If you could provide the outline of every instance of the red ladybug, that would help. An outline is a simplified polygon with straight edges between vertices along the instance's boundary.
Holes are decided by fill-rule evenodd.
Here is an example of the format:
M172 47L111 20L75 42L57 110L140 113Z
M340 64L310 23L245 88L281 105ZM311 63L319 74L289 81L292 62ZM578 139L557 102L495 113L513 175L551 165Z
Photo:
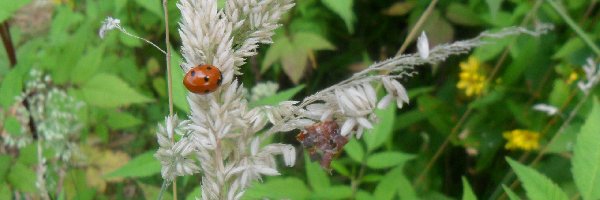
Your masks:
M222 81L222 75L220 70L216 67L212 65L206 64L204 65L199 65L194 67L187 72L183 80L183 83L187 89L191 92L198 94L207 94L213 92L221 85Z

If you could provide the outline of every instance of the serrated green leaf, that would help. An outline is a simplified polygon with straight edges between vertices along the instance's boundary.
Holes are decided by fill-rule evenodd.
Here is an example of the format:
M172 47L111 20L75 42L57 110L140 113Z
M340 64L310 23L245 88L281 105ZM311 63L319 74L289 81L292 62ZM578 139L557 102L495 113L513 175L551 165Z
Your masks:
M201 187L194 187L194 190L193 190L187 194L187 195L185 199L188 200L196 200L196 198L201 199Z
M138 185L142 191L143 195L144 195L145 199L159 199L158 197L161 191L161 188L156 186L146 184L139 182L137 182ZM165 191L163 191L162 196L162 200L170 200L174 198L172 196L168 189Z
M503 0L486 0L486 4L487 2L493 20L494 19L497 17L498 12L500 9L501 3L502 5Z
M326 173L325 172L318 163L319 162L312 162L309 158L308 154L304 153L305 161L305 165L308 182L313 191L320 192L318 191L324 190L330 187L330 181Z
M553 60L554 59L561 59L566 58L570 55L581 49L586 47L583 41L578 37L573 37L563 44L561 48L552 55Z
M263 73L267 71L276 61L280 60L286 51L290 51L293 47L288 37L283 36L275 39L274 42L268 49L261 65L261 73Z
M139 93L132 88L125 82L115 75L107 74L97 74L93 77L82 86L82 91L85 101L92 105L102 107L115 107L138 103L144 103L151 102L152 99Z
M365 153L363 152L365 151L362 145L354 138L353 138L344 146L344 150L349 156L349 157L358 163L362 163L364 156Z
M30 0L0 0L0 10L0 22L2 22L6 20L11 17L13 13L20 9L22 7L30 3L32 1Z
M142 122L143 121L134 116L130 114L123 112L109 112L106 123L110 128L115 129L122 129L127 128L134 127L141 124Z
M80 58L74 68L70 72L71 77L71 81L76 84L80 84L90 79L98 70L101 66L102 61L105 47L103 44L99 47L91 48L87 53Z
M531 199L558 200L567 200L569 199L562 189L549 179L535 170L527 166L523 165L518 162L511 159L512 158L507 157L506 160L510 165L517 175L519 179L523 184L528 198Z
M4 128L8 133L9 134L14 136L18 136L22 134L21 129L21 125L19 121L14 117L12 116L8 116L4 121Z
M300 33L295 33L293 36L293 41L294 47L304 51L315 50L334 50L335 46L328 41L328 40L317 34L309 32L298 32Z
M154 151L149 151L136 157L130 161L120 168L106 175L105 174L105 178L112 178L121 177L125 178L134 177L145 177L153 175L160 173L161 169L161 165L160 165L159 161L154 158Z
M398 185L396 184L397 180L401 178L403 175L403 169L402 171L403 166L398 166L388 172L381 181L377 185L374 192L374 199L381 200L388 200L393 199L394 195L398 192Z
M462 200L477 200L477 198L472 189L469 183L465 177L462 177L463 191Z
M135 2L154 14L158 17L162 18L163 17L163 13L161 1L159 0L135 0Z
M469 26L474 26L481 25L483 21L481 20L477 14L476 14L470 9L465 5L458 3L451 3L446 9L446 16L448 20L457 24Z
M183 78L185 74L179 65L182 63L182 58L179 53L176 53L175 49L172 48L171 53L172 56L171 61L172 70L173 92L173 101L175 106L181 110L185 112L189 112L189 106L187 100L187 91L182 83L183 82ZM165 80L167 79L165 76Z
M0 183L1 183L5 182L6 176L12 164L11 160L12 160L10 156L6 155L0 155Z
M412 182L404 175L406 174L402 174L402 175L398 177L397 183L396 183L399 189L398 190L398 194L401 200L410 200L419 199L419 198L416 193L416 192L413 187Z
M0 199L13 199L12 196L12 192L8 186L9 185L2 183L4 182L0 182Z
M324 190L319 191L319 192L314 194L313 197L315 199L332 199L330 200L339 199L348 199L352 197L352 190L353 189L348 186L344 185L341 185L337 186L333 186Z
M578 135L574 150L574 154L572 160L572 172L574 176L574 180L580 193L584 200L591 200L600 199L600 146L598 143L600 140L600 103L594 98L593 108L582 127L580 132Z
M386 109L380 110L376 110L375 113L380 120L378 124L374 124L374 129L367 131L363 137L367 145L367 151L371 151L376 149L380 147L385 141L390 139L393 129L395 117L396 104L391 103Z
M304 88L306 86L304 84L279 92L272 96L261 99L250 103L250 107L262 106L267 105L276 105L280 102L289 100Z
M36 172L21 162L16 162L18 163L13 164L7 177L8 181L13 187L19 191L24 192L32 193L38 191L35 185L36 181Z
M521 200L520 197L509 188L504 185L502 185L503 188L510 200Z
M7 108L12 105L15 101L15 97L21 94L23 85L22 84L23 81L22 76L20 71L16 69L13 69L6 75L2 81L2 83L0 86L0 96L3 98L0 98L0 104L5 108Z
M267 198L272 199L307 199L310 194L309 190L302 180L292 177L285 178L281 177L277 177L269 180L262 184L258 183L253 184L250 188L246 190L242 199L254 200L255 199L263 199Z
M343 19L349 32L352 33L354 32L354 27L355 17L353 9L354 0L321 0L325 6L332 10L335 13Z
M380 153L376 153L372 155L367 158L367 166L374 169L382 169L391 167L398 166L398 165L403 166L404 163L414 158L415 157L414 155L397 152L384 152Z
M284 50L281 58L281 62L283 69L284 73L288 76L293 83L298 84L303 76L307 66L308 54L310 52L294 47L292 44L291 48Z
M363 190L359 190L356 195L356 200L370 200L374 199L373 195L372 195L369 193Z

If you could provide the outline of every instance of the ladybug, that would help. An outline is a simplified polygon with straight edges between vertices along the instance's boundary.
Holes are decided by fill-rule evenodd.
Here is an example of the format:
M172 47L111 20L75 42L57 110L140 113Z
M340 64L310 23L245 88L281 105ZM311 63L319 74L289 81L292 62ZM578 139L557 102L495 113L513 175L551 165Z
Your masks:
M222 75L220 70L216 67L208 64L198 65L189 70L186 74L183 80L183 83L188 90L193 93L200 94L207 94L213 92L221 85L222 81Z

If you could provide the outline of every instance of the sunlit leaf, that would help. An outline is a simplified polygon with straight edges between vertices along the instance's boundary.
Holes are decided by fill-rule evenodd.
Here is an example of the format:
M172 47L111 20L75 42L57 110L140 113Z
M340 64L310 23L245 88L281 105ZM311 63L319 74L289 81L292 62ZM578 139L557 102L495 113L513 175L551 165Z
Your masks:
M135 2L154 14L158 17L163 17L163 12L162 5L160 0L135 0Z
M82 92L87 103L101 107L115 107L138 103L146 103L153 100L139 93L132 88L125 82L118 77L110 74L104 74L97 74L88 81L82 86Z
M91 48L79 59L77 63L73 69L70 73L71 77L71 81L77 84L83 83L91 78L97 71L101 66L105 48L103 44L99 47Z
M264 183L254 183L250 188L245 191L243 199L262 199L266 198L273 199L307 199L311 193L303 181L297 178L291 177L284 178L277 177L269 180Z
M363 136L366 142L367 146L367 151L371 151L376 149L380 147L385 141L389 140L393 131L394 121L395 116L396 104L391 103L386 109L380 110L376 110L375 113L379 119L379 123L375 124L373 129L366 132Z
M468 181L465 177L462 177L463 191L462 200L477 200L476 196L473 191Z
M143 199L158 199L159 195L161 192L161 187L159 187L142 183L141 182L137 182L138 185L142 191L143 194L145 198ZM169 191L171 190L167 189L164 189L166 190L162 192L162 200L169 200L173 199L173 197Z
M600 140L600 103L595 99L593 108L582 127L577 139L574 150L574 154L572 160L574 180L580 193L584 200L600 199L600 146L598 143Z
M129 162L122 167L110 173L105 176L106 178L125 177L123 178L132 177L144 177L159 174L161 170L161 166L158 160L155 159L153 155L154 155L155 151L149 151L142 154L129 161Z
M295 95L302 90L305 86L304 84L279 92L276 94L250 103L250 107L262 106L267 105L276 105L280 102L284 101L289 100Z
M321 0L326 6L338 15L343 19L350 33L354 33L354 27L355 17L353 9L354 0Z
M11 168L7 178L8 182L9 183L18 190L22 192L26 192L31 193L39 191L35 185L36 181L36 172L31 168L17 161Z
M398 184L396 184L397 180L404 175L403 174L402 166L399 166L389 171L384 177L377 185L374 192L374 199L381 200L391 200L398 191Z
M509 188L504 185L502 185L503 188L510 200L521 200L521 198Z
M124 112L109 112L106 123L110 128L115 129L120 129L133 127L142 124L142 120L141 120L134 116L128 113Z
M380 169L392 167L400 165L403 166L404 163L414 158L416 156L412 155L398 152L383 152L381 153L376 153L372 155L367 158L367 166L374 169Z
M522 182L526 192L529 199L561 200L565 200L569 199L562 189L549 179L535 170L527 166L523 165L518 162L511 159L512 158L507 157L506 160L510 165L517 175L520 181Z
M18 10L22 7L28 4L32 1L30 0L0 0L0 10L0 22L2 22L6 20L12 16L14 12Z
M362 163L363 158L365 153L364 152L363 146L357 140L353 138L354 139L349 140L349 142L344 146L344 150L348 155L350 158L359 163Z
M312 162L309 158L308 154L306 153L304 154L305 160L305 165L308 182L311 187L314 191L317 191L324 190L330 187L330 181L327 174L325 172L321 167L318 162Z

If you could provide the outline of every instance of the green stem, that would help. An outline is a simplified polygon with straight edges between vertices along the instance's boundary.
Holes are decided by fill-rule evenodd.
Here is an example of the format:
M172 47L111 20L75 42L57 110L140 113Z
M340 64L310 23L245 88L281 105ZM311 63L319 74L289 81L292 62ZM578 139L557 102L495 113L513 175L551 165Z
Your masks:
M600 56L600 49L584 31L579 27L562 7L562 6L553 0L546 0L552 7L563 19L577 34L592 50L599 58Z

